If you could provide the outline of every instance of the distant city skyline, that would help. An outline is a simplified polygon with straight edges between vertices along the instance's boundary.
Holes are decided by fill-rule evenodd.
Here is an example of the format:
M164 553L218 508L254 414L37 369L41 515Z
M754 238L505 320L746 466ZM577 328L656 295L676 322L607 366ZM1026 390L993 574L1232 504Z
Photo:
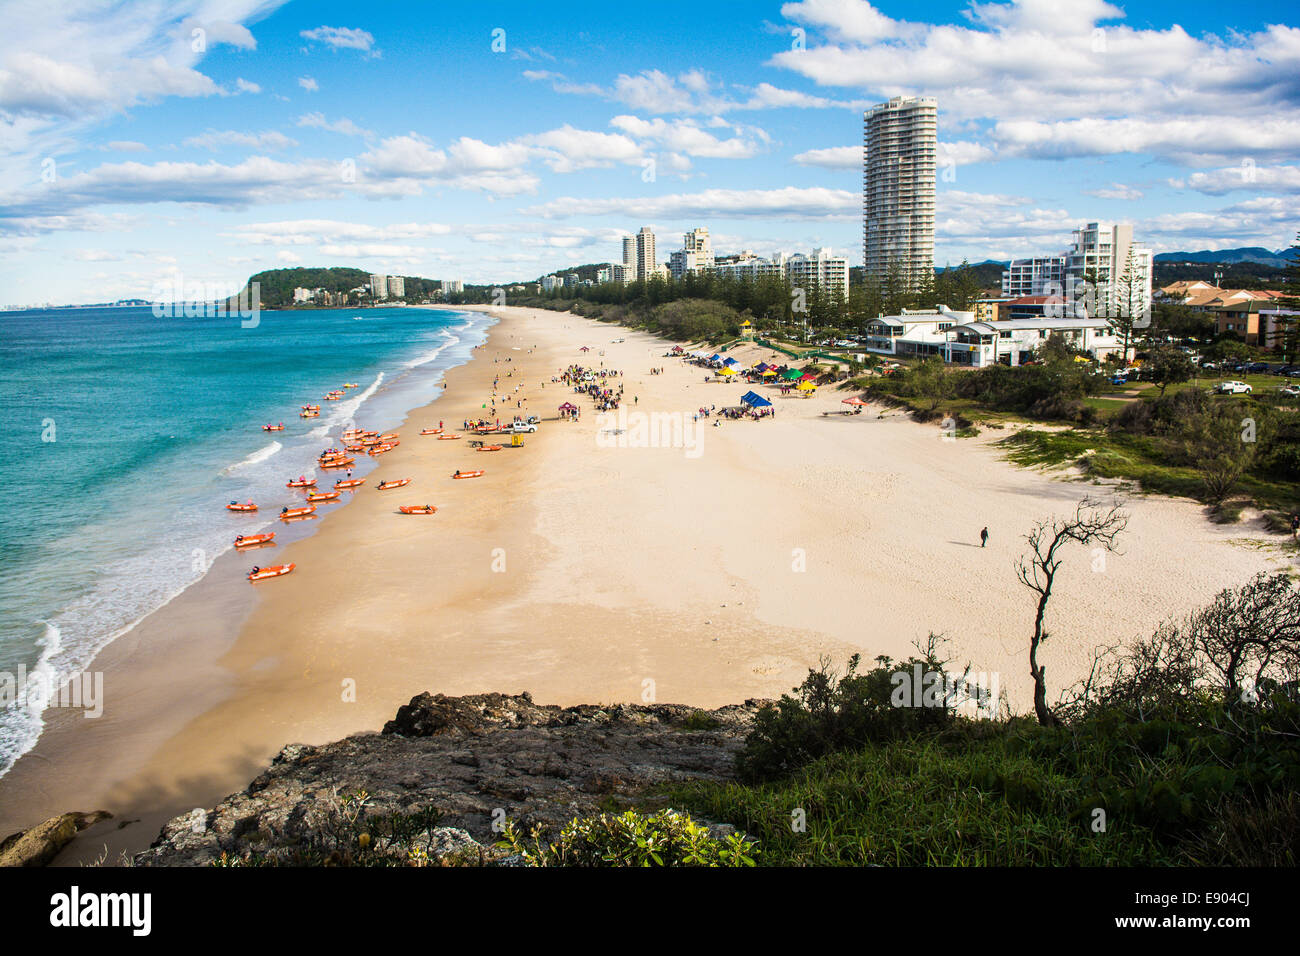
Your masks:
M577 0L559 16L533 4L502 3L431 21L418 3L377 6L256 0L179 0L166 6L9 3L0 48L0 296L7 302L97 302L147 296L160 281L237 285L253 273L275 267L348 265L382 275L459 276L467 283L523 282L576 263L607 261L633 221L673 239L706 221L714 249L752 249L758 256L828 247L857 266L865 260L862 178L863 112L898 96L937 100L934 264L1042 256L1083 222L1129 222L1152 252L1291 244L1300 189L1300 92L1284 78L1300 75L1300 28L1291 5L1276 0L1226 9L1202 0L1116 5L1100 0L1023 0L969 4L801 0L736 7L667 3L655 14Z

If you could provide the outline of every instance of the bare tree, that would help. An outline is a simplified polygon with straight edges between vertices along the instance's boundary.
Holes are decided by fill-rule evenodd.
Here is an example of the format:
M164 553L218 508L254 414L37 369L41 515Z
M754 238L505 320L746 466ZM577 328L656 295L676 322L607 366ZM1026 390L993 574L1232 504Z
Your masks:
M1017 575L1022 584L1038 595L1034 629L1029 652L1030 673L1034 681L1034 709L1040 724L1046 726L1058 725L1060 721L1047 705L1045 666L1038 663L1038 651L1049 635L1045 627L1045 618L1056 575L1062 563L1062 549L1071 542L1084 546L1096 545L1115 553L1117 536L1127 527L1128 516L1117 503L1107 506L1088 495L1077 504L1074 516L1040 520L1026 537L1031 549L1030 553L1021 557L1017 565Z
M1206 670L1217 674L1224 692L1231 697L1271 676L1294 679L1300 660L1300 594L1286 574L1269 575L1261 573L1239 589L1221 591L1210 605L1190 616L1184 631L1204 661Z

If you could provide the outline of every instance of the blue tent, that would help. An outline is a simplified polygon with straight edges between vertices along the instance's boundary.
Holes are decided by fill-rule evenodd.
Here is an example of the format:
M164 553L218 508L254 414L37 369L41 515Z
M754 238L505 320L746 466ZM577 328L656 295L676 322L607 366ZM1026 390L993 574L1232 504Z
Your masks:
M752 390L741 397L741 402L746 405L753 407L768 407L772 405L770 401L764 398Z
M741 364L733 357L729 357L724 360L723 364L733 367L739 366Z
M720 362L721 358L719 354L715 353L709 359L709 361Z

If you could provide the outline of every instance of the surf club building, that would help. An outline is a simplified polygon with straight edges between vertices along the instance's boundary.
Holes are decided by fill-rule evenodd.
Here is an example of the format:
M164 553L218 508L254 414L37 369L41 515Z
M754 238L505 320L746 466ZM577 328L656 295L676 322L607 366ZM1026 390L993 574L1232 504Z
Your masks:
M1107 319L1075 316L1057 317L1029 311L1000 320L977 320L973 312L955 311L941 305L932 310L905 310L899 315L878 317L867 322L864 346L867 351L884 355L923 357L936 355L950 363L978 368L998 363L1016 366L1031 360L1035 350L1053 335L1058 335L1074 347L1100 361L1123 346Z

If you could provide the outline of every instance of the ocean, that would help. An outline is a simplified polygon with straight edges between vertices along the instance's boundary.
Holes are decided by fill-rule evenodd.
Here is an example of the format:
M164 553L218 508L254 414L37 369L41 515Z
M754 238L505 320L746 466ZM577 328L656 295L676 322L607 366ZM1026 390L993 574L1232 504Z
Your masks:
M0 706L0 776L35 743L42 727L40 695L29 691L51 675L70 676L85 668L100 649L204 576L213 559L231 548L234 535L274 529L279 508L299 498L284 482L302 473L334 480L314 467L320 449L337 445L344 427L392 428L412 409L437 398L444 371L467 361L493 321L482 314L412 308L262 312L256 327L243 328L239 318L158 318L147 308L58 309L0 313L0 460L8 477L0 513L0 693L6 677L27 673L28 697ZM225 503L250 499L260 504L255 516L228 513ZM301 404L320 404L320 418L299 418ZM324 401L325 393L356 382L337 403ZM362 476L375 465L362 455L354 472ZM284 432L264 432L261 425L282 423Z

